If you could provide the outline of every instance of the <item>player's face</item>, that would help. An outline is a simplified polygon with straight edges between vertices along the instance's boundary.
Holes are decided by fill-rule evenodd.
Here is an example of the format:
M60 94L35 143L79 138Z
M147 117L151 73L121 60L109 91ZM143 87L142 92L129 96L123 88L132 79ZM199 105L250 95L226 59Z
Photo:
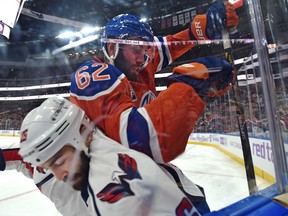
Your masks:
M129 80L134 81L138 81L137 76L137 75L142 69L145 62L145 54L147 53L148 47L149 46L131 45L121 45L119 48L119 52L114 62L115 66L123 72Z
M66 145L60 150L54 156L41 166L42 168L50 169L53 174L57 180L66 182L72 186L76 190L81 190L83 186L87 183L88 178L89 166L89 159L84 152L77 152L72 146Z

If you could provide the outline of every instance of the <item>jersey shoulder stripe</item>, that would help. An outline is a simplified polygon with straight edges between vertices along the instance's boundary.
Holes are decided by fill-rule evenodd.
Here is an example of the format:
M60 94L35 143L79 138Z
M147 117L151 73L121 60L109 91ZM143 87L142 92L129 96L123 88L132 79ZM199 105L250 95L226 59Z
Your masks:
M162 65L163 63L163 58L164 58L163 56L162 47L161 45L157 45L157 49L159 56L159 63L157 67L156 72L160 71L163 67ZM154 42L155 40L157 44L161 44L160 43L159 37L154 37Z
M54 178L54 176L51 172L50 174L46 175L43 174L43 179L41 181L37 182L35 182L36 186L39 187L43 186L43 184L44 184L50 180L50 179Z
M153 39L160 45L157 46L160 58L160 61L157 68L157 71L159 71L166 67L166 66L172 62L172 58L168 47L168 43L166 37L158 36Z
M121 71L112 65L91 60L85 63L79 67L72 73L71 77L71 81L70 92L72 96L89 100L94 99L100 96L108 93L112 91L121 81L125 76Z

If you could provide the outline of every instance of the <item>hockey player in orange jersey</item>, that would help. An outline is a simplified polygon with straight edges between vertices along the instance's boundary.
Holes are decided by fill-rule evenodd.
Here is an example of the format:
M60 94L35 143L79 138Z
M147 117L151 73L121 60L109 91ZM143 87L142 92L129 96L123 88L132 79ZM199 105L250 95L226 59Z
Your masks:
M102 46L105 57L105 63L96 58L80 66L71 76L70 100L82 108L101 130L111 138L131 148L144 152L158 162L167 162L175 158L184 151L188 138L205 106L205 102L195 93L194 89L185 85L178 83L170 86L168 90L160 94L157 99L150 103L156 96L154 77L155 73L162 69L193 47L196 44L180 45L168 42L183 41L194 39L213 39L226 27L238 25L238 18L233 7L230 3L219 2L211 6L205 15L196 16L191 24L190 28L176 34L164 37L154 37L152 29L145 23L135 16L127 14L120 15L112 19L105 27L105 31L102 37ZM149 50L148 46L111 43L108 39L123 39L150 42L158 42L156 46L152 46ZM204 65L200 67L217 67L222 65ZM190 69L196 71L200 64ZM206 33L199 38L199 31ZM137 135L128 136L132 132ZM217 17L217 20L210 17Z

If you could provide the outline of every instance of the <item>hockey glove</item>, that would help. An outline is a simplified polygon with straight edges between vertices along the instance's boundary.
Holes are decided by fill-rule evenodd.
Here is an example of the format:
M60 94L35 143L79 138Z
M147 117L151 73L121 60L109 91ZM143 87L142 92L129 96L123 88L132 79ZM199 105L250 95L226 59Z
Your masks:
M4 171L6 167L6 164L2 150L0 148L0 171Z
M207 57L203 58L196 59L191 63L178 66L173 69L173 74L168 77L174 82L182 82L187 84L193 87L200 97L205 101L214 97L223 95L231 88L235 78L235 72L234 72L231 64L224 60L219 59L212 57Z
M231 3L227 2L220 1L220 2L215 3L207 10L206 14L201 15L197 15L193 20L191 24L190 31L191 29L193 36L198 40L211 39L218 39L222 38L222 33L223 29L228 28L228 30L233 27L236 27L238 24L238 17L235 11L234 7Z

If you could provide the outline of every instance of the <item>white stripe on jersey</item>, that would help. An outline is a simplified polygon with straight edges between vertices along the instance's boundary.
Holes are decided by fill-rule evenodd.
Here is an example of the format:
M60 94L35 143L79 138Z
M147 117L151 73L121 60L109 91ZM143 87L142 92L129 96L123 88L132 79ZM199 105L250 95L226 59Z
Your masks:
M154 37L154 42L155 40L156 44L161 44L159 45L157 45L158 50L160 59L159 63L157 67L156 72L160 71L161 70L162 70L164 58L164 56L165 54L168 60L168 64L171 64L172 63L172 59L171 54L169 50L167 39L166 37L163 37L163 42L165 48L164 52L161 45L162 43L160 43L159 39L156 37Z
M132 108L130 108L126 110L121 113L120 120L120 125L119 130L121 131L119 131L121 143L126 147L129 148L129 146L127 134L127 126L129 113L131 112Z
M149 132L149 136L150 138L149 143L153 158L154 161L159 163L163 163L163 159L161 153L159 145L157 133L149 116L145 108L138 108L137 110L145 119L147 123ZM122 112L122 113L120 117L120 137L121 143L125 146L129 148L129 146L127 134L127 128L128 118L132 108L130 108Z
M165 45L165 52L168 59L168 64L171 64L172 62L172 60L171 53L170 53L168 45ZM163 37L164 44L168 44L167 41L166 37Z
M163 54L162 47L161 45L157 45L159 55L160 59L159 63L157 67L156 72L160 71L162 69L163 61ZM154 37L154 42L155 40L156 44L161 44L158 38L156 37Z
M122 73L114 83L109 88L104 91L102 91L92 96L80 96L71 92L70 91L70 95L75 97L80 100L87 100L87 101L96 99L101 96L111 93L121 82L122 79L125 78L125 75Z

